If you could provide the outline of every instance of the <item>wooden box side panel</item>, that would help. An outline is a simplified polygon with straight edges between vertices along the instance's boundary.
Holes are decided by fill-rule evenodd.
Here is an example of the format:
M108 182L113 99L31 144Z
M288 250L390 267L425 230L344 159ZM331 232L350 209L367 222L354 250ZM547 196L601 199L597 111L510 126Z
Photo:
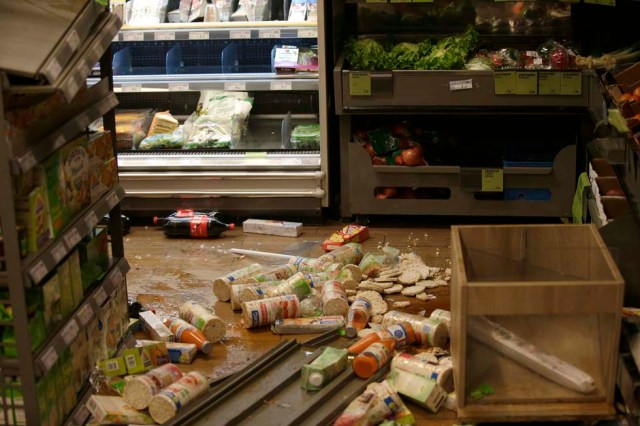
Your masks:
M532 227L527 229L526 244L526 262L540 268L556 272L562 275L579 279L595 281L616 279L615 269L612 269L605 255L606 251L598 241L593 231L593 225L556 225L552 226Z
M467 310L466 303L467 298L465 292L467 286L465 282L466 274L464 260L458 227L452 226L451 251L452 275L450 286L451 323L450 332L450 345L453 365L454 367L454 384L456 389L464 389L466 365L466 318L464 314ZM457 398L458 407L463 407L465 404L465 393L463 392Z
M622 307L620 297L624 290L622 285L617 282L608 282L594 283L586 281L572 281L566 282L554 282L472 283L467 287L468 309L462 314L466 316L477 315L533 315L609 313L616 314L620 312Z

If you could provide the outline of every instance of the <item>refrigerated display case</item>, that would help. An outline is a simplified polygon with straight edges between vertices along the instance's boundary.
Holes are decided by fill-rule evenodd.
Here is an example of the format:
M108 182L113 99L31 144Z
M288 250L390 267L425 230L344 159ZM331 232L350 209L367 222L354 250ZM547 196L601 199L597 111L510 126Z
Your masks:
M313 143L301 143L290 135L297 125L317 124L321 130L327 126L327 84L324 74L317 71L325 66L322 28L323 12L318 10L317 21L287 21L274 1L272 15L280 21L251 21L170 23L140 26L125 25L113 41L114 89L119 101L118 117L136 113L147 117L136 124L123 124L118 132L120 180L127 194L123 207L129 212L168 210L182 207L220 209L230 212L293 212L317 215L328 205L328 152L326 132L322 131ZM191 137L188 144L164 144L161 149L142 149L149 144L139 144L146 135L150 117L156 112L168 111L181 123L195 123L201 102L223 96L238 96L249 102L249 120L234 123L230 137L221 144L211 143L199 145ZM288 73L276 72L276 47L295 46L306 52L312 65L303 72Z

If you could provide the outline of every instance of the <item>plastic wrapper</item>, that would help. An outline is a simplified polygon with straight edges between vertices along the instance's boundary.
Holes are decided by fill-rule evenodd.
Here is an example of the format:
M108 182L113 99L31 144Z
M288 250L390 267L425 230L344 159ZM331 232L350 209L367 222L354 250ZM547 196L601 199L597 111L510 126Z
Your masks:
M188 118L184 125L185 141L183 148L187 149L210 148L232 148L246 132L250 112L252 107L253 99L245 92L205 91L201 93L197 111Z
M303 149L319 149L320 143L320 128L319 124L315 123L313 124L304 124L295 126L291 134L290 141L294 148Z
M541 68L557 70L576 69L576 53L573 48L564 45L554 40L549 40L541 45L537 50L537 54L542 61Z
M120 150L136 149L140 143L147 135L153 115L153 109L133 109L129 110L120 110L116 111L116 147ZM102 120L101 119L96 122L97 126L95 126L97 131L104 131Z
M179 149L183 148L184 138L183 128L180 128L171 133L154 135L143 139L139 146L139 150L164 149Z

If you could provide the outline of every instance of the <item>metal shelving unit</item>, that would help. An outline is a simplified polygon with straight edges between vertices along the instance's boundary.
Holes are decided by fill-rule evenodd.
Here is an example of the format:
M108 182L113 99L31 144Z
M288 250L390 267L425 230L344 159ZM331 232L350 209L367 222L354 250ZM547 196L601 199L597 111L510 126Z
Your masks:
M39 251L21 259L14 199L14 177L28 171L84 131L91 121L103 115L106 129L115 130L112 111L118 101L109 89L111 57L109 46L120 25L119 20L92 0L59 2L54 5L36 5L26 2L5 3L0 8L2 17L11 16L13 28L0 44L0 69L8 74L0 73L0 88L6 94L62 94L67 103L32 126L30 131L9 137L5 128L4 107L0 99L0 193L7 195L0 207L0 221L3 231L4 254L1 259L6 268L0 275L0 287L8 290L9 298L0 302L11 305L13 320L1 324L15 329L17 358L0 357L0 378L3 397L0 406L0 423L9 424L23 420L30 425L44 424L38 393L39 384L67 349L116 289L126 289L124 276L130 267L124 257L120 204L124 197L124 189L118 184L88 207L76 214L54 239L48 241ZM110 222L112 259L110 268L100 281L85 291L83 301L57 323L40 346L33 349L30 334L26 289L38 286L98 223L102 216L110 212L115 218ZM80 91L93 65L99 59L101 64L102 80L89 90ZM29 49L29 44L42 37L54 42ZM14 55L15 45L29 54L29 62L20 55ZM72 414L68 422L75 422L82 417ZM40 26L36 32L33 27L34 23ZM5 8L10 8L12 13L7 14ZM20 398L9 397L19 393Z

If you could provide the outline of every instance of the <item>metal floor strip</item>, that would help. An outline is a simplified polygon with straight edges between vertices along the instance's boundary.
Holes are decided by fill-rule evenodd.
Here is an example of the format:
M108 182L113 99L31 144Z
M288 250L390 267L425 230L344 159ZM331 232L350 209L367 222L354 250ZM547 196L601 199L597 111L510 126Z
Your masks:
M302 344L295 340L289 340L281 343L247 367L213 388L210 392L186 407L167 425L258 425L262 426L307 425L327 425L338 416L351 401L364 391L368 383L382 379L386 369L379 372L367 381L356 377L350 367L321 390L316 392L307 392L300 387L300 372L302 365L310 362L321 353L321 347L334 342L339 347L346 347L349 341L338 341L339 335L334 332L328 332ZM309 352L310 348L316 348L313 352Z

